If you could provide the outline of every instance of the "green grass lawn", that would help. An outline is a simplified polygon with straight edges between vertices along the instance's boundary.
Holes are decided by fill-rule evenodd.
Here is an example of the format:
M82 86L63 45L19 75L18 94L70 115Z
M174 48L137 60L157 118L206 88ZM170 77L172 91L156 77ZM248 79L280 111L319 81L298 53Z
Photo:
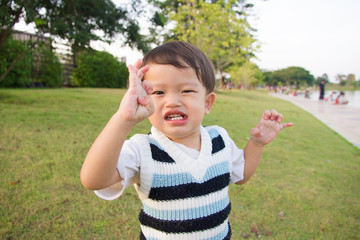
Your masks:
M118 107L125 90L95 89L60 89L20 90L0 89L0 239L137 239L140 230L137 218L141 205L133 188L128 188L120 200L104 201L95 196L93 192L83 188L79 178L80 168L91 144ZM238 146L243 149L248 139L250 129L255 126L265 108L275 108L285 116L285 121L294 121L294 127L281 131L275 140L266 147L263 159L252 179L246 185L230 187L230 196L232 203L232 210L230 218L234 239L256 239L260 237L267 239L360 239L360 150L306 112L289 103L267 95L262 92L238 92L218 92L215 105L210 115L205 118L204 125L219 125L225 127ZM149 122L145 121L138 125L132 133L148 133L150 128Z

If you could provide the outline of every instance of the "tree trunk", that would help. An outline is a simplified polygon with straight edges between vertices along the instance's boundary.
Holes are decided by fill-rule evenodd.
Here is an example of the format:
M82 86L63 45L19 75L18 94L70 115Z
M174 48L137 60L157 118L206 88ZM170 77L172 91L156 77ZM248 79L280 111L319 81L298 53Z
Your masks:
M21 13L22 13L24 7L22 5L15 13L15 18L13 22L7 28L3 29L0 33L0 48L1 48L6 39L10 36L10 33L15 24L19 21Z
M3 30L0 34L0 48L1 48L6 39L9 37L11 30L12 29L7 29Z

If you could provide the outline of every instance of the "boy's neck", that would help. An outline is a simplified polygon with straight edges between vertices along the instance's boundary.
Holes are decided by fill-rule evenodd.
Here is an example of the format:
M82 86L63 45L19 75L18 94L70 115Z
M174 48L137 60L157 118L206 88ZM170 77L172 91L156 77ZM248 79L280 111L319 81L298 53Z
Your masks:
M191 135L188 136L188 137L180 139L173 139L167 136L170 140L183 145L189 148L196 149L194 150L200 151L201 149L201 133L200 128L199 126L199 130Z

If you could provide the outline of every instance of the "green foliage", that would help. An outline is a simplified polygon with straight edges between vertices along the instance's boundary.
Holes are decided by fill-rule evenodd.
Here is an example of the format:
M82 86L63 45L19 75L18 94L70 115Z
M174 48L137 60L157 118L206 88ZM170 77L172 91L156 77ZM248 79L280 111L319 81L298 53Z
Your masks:
M343 87L345 86L352 87L356 88L359 84L360 80L356 81L355 79L355 75L353 74L347 74L349 75L341 74L337 74L336 77L336 79L339 85Z
M0 82L0 87L25 87L32 82L32 70L33 59L32 52L28 51L25 55L15 66L5 78L4 80ZM8 39L0 48L0 77L4 73L16 58L21 54L26 51L27 47L25 43L17 40Z
M214 64L216 72L224 73L233 65L239 66L253 57L256 50L255 39L252 35L253 30L246 18L247 10L251 5L246 4L246 1L211 1L198 0L174 1L168 0L169 6L164 6L165 12L168 16L170 21L175 22L175 26L171 31L170 38L189 42L198 47L211 59Z
M6 0L1 2L0 9L0 25L4 27L0 29L0 47L2 42L7 36L8 32L19 19L22 15L27 24L34 23L38 31L42 33L48 33L53 36L57 36L63 39L67 39L72 45L73 49L77 49L89 46L90 40L101 40L105 41L109 40L118 33L123 34L125 43L132 47L137 47L144 51L148 51L148 46L142 41L143 37L139 32L139 28L136 20L132 18L125 7L116 7L114 3L110 0L64 0L60 1L44 0L34 0L30 1L18 0ZM137 0L131 1L136 2Z
M303 68L299 67L289 67L287 68L271 72L265 72L264 75L264 82L268 84L269 85L276 86L280 86L280 82L282 86L296 86L297 88L301 86L312 86L314 82L314 76L307 71Z
M29 86L35 82L40 82L43 86L52 87L60 87L62 83L62 79L61 72L62 72L61 65L53 51L50 48L41 42L38 47L34 49L28 49L31 42L25 43L15 39L8 39L5 44L1 47L0 52L1 57L0 60L0 75L4 73L13 62L13 61L26 51L25 57L19 60L19 61L4 79L4 80L0 82L0 87L25 87Z
M329 83L329 79L327 74L325 72L323 75L316 78L314 82L314 84L318 85L322 82L320 81L325 81L325 83Z
M339 86L346 86L347 82L345 80L341 80L339 84L341 85Z
M38 49L40 57L40 62L39 66L37 70L39 72L39 76L38 81L42 83L43 83L44 86L49 87L60 87L63 81L62 76L62 68L61 64L56 56L54 52L44 45L40 45Z
M84 159L91 145L118 107L125 90L111 89L0 89L0 239L138 239L140 231L138 219L141 203L133 187L129 187L120 199L109 201L101 200L91 191L85 189L81 184L79 174ZM284 121L294 121L294 126L280 132L276 139L265 148L264 156L254 176L244 186L231 185L229 191L232 207L230 219L234 240L243 239L245 235L251 235L247 239L267 239L271 240L306 239L326 240L333 239L360 239L360 193L359 189L360 175L360 153L358 149L323 124L314 117L290 103L256 91L233 91L231 92L217 92L217 99L211 113L205 117L204 126L216 124L226 128L230 136L241 149L245 146L249 136L249 131L257 123L264 108L275 108L285 116ZM150 124L147 120L135 126L131 134L149 132Z
M77 67L74 70L72 77L72 82L75 86L88 87L101 87L114 88L125 87L127 82L128 76L128 72L127 68L125 64L118 61L114 56L109 53L105 52L97 51L89 49L80 53L76 60Z
M355 81L352 86L347 86L345 82L344 81L344 85L342 87L341 83L328 83L326 88L329 89L340 91L347 91L360 90L360 81Z
M231 76L232 83L236 86L242 85L242 86L247 89L256 87L255 86L255 85L261 83L263 79L263 75L257 65L249 61L244 62L240 67L236 65L231 66L228 71Z
M0 49L10 35L11 29L22 17L27 24L34 23L36 28L40 34L48 33L54 37L59 37L66 40L71 44L73 52L76 54L90 45L90 41L95 40L110 42L116 34L120 33L123 37L124 44L133 48L137 48L146 53L149 49L149 39L145 40L145 38L140 32L140 28L136 18L139 14L137 8L133 6L133 12L129 12L126 5L121 7L116 7L114 3L110 0L64 0L60 1L46 0L34 0L30 1L18 0L7 0L1 1L0 8ZM132 5L139 2L139 0L131 0L128 4ZM22 55L19 52L18 56ZM51 85L57 85L52 83Z

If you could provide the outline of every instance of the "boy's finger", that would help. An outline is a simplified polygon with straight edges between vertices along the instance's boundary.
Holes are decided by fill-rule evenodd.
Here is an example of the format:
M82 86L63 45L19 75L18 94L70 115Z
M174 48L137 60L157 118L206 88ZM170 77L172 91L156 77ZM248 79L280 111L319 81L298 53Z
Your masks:
M258 128L252 128L250 131L250 135L255 137L259 137L263 136L263 135L260 129Z
M143 106L147 109L150 115L153 114L154 110L154 105L152 101L153 101L150 96L139 96L137 99L138 103Z
M281 130L285 128L293 126L293 123L289 122L291 123L287 123L279 124L279 129Z
M150 68L149 65L147 65L138 70L137 75L138 78L141 79L143 78L145 74L149 69Z
M153 84L152 86L151 82L144 80L142 83L142 85L148 95L151 95L153 90Z
M283 115L279 113L278 117L277 118L277 122L280 123L282 121L283 117Z
M278 117L279 113L274 109L272 109L271 112L271 120L274 120Z
M149 97L143 96L139 96L137 99L138 103L143 106L145 106L149 104L151 99L147 98Z
M141 80L137 77L137 72L134 66L132 65L128 65L129 75L129 87L132 88L130 87L135 87L136 85L141 84Z
M138 69L140 68L142 64L142 60L140 59L139 59L134 63L134 67Z
M271 112L270 111L266 109L263 113L263 118L264 120L268 120L270 118L271 114Z

